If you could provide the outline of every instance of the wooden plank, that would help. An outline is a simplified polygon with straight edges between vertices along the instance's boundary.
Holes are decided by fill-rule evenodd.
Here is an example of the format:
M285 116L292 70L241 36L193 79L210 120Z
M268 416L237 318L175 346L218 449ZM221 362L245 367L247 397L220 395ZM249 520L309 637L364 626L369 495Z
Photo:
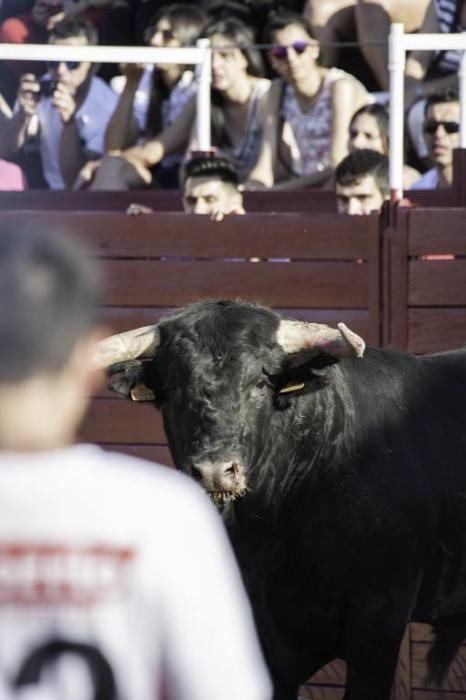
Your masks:
M392 692L392 696L397 700L410 700L411 696L411 672L412 674L411 661L410 629L408 625L407 627L400 646L398 662Z
M439 352L459 347L466 345L466 308L411 308L408 314L409 322L409 334L408 347L409 351L419 354L431 352Z
M119 261L109 260L106 265L107 281L105 305L128 306L169 306L188 303L202 298L239 298L258 301L269 305L308 308L310 304L322 308L366 308L368 301L369 283L368 264L328 262L297 263L200 262Z
M173 461L168 447L161 445L141 445L135 444L127 445L105 443L101 445L104 449L130 455L165 466L168 468L173 468Z
M144 402L135 402L117 397L113 399L103 399L99 398L92 400L79 434L80 441L95 443L122 444L128 444L165 445L167 441L164 432L160 413L156 411L152 404Z
M408 277L407 244L408 234L409 210L398 209L396 219L396 228L388 228L385 234L389 236L387 254L384 263L384 275L387 276L389 286L387 299L388 307L384 309L384 313L388 313L389 323L384 343L402 349L407 347L408 338L407 311Z
M344 688L328 686L329 687L323 686L306 685L299 688L298 700L343 700L344 692Z
M433 634L431 625L420 623L411 623L411 642L424 642L431 643L433 640Z
M443 254L466 255L466 209L429 209L410 210L409 220L409 256L418 256L430 254Z
M444 306L449 307L466 306L466 259L461 259L443 261L439 260L433 261L425 261L413 260L409 266L409 287L408 302L410 306L428 306L439 307Z
M29 190L25 192L0 192L0 210L41 211L45 210L62 211L125 211L129 204L136 202L152 207L156 211L182 211L181 193L177 190L149 190L132 191L67 191ZM265 191L246 191L243 196L246 211L277 212L313 212L320 211L336 212L336 197L333 191L312 190L287 192Z
M461 692L451 692L440 690L429 690L423 689L421 690L413 690L411 696L411 700L465 700L466 698L465 694Z
M462 646L457 654L441 687L442 691L462 692L466 698L466 646ZM415 642L412 646L411 652L412 656L412 688L434 690L436 689L427 685L426 680L427 669L426 658L430 648L430 644Z
M134 217L111 212L38 212L34 214L5 211L0 213L0 231L11 228L33 230L40 228L72 233L87 240L98 255L124 258L197 257L216 258L243 257L307 259L350 259L367 258L370 238L377 234L378 216L363 217L356 228L353 217L342 217L338 215L280 214L275 215L255 214L239 217L228 217L220 224L204 217L173 213L159 213Z
M364 309L277 308L276 308L277 312L287 317L310 322L323 323L334 326L341 321L363 337L369 342L371 324L369 320L368 311ZM109 328L109 332L116 333L155 323L175 309L168 307L101 307L101 319Z
M343 686L346 682L346 665L344 661L340 659L335 659L317 672L307 683L309 685L339 685Z
M452 187L447 189L427 190L410 190L404 193L406 198L411 202L421 207L453 207L458 205L457 195Z

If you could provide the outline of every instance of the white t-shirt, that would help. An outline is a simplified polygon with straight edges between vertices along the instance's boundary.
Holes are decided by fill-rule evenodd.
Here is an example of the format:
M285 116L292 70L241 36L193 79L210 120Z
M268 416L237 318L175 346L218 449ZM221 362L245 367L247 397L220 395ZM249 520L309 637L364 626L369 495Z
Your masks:
M100 154L104 153L104 136L108 122L114 111L118 101L118 97L108 84L98 77L93 75L87 96L75 115L75 120L81 138L87 150ZM63 122L58 112L52 105L52 98L42 98L38 104L37 111L40 124L40 146L43 170L45 178L51 189L65 189L65 184L61 172L59 162L59 149L63 127Z
M438 188L439 184L439 176L436 168L434 167L429 170L422 175L420 179L416 180L409 189L413 190L430 189L434 189Z
M107 669L114 678L117 700L158 700L163 684L171 700L269 700L271 689L256 640L249 606L220 518L198 486L182 474L141 460L103 451L96 446L80 445L56 451L30 454L0 453L0 696L20 700L93 700L90 666L77 653L63 654L73 644L81 644L96 661L98 674ZM48 653L57 658L36 673L32 661ZM15 690L13 681L20 673L29 684Z

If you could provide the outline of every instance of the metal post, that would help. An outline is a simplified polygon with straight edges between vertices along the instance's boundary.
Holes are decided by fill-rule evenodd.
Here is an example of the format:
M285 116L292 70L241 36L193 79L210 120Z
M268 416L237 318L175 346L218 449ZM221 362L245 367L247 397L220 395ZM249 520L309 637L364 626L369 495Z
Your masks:
M204 50L204 59L198 64L196 73L197 77L197 94L196 98L197 102L197 127L196 132L197 150L205 152L210 150L211 146L211 131L210 98L211 74L211 51L209 39L204 39L197 40L197 46Z
M459 69L458 71L460 106L460 148L466 148L466 51L463 51Z
M403 41L404 37L404 25L400 23L393 23L389 38L389 59L390 93L389 136L389 180L391 201L396 202L402 199L403 195L403 147L404 89L405 49Z

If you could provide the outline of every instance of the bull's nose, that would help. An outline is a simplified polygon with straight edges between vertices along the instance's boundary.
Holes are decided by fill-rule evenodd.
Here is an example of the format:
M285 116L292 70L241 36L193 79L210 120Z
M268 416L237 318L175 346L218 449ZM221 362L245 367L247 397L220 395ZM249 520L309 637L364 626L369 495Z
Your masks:
M200 483L209 491L219 489L227 489L232 487L234 483L242 474L244 470L241 464L237 461L214 462L206 461L192 463L190 471L193 478Z

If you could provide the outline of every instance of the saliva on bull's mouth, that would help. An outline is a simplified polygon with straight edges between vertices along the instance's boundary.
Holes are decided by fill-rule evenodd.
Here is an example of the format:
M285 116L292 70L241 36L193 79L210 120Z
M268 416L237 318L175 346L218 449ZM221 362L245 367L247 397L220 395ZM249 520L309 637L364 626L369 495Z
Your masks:
M246 494L247 490L246 488L242 488L241 490L237 491L207 491L209 496L216 506L223 506L241 498Z

